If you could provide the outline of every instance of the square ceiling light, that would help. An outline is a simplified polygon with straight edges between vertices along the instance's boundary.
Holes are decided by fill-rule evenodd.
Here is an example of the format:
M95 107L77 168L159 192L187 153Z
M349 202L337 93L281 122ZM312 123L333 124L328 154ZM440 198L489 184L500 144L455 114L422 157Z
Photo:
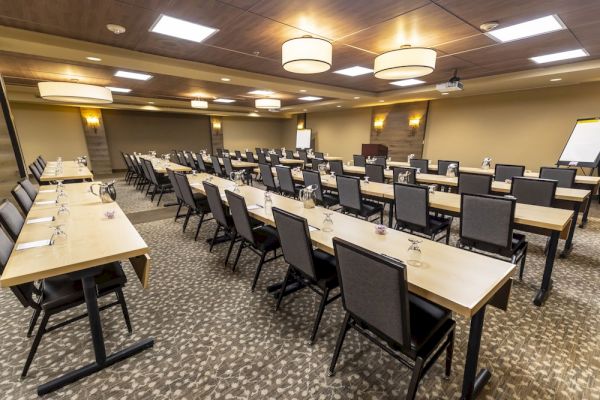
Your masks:
M161 14L157 20L150 29L150 31L199 43L205 40L219 30L214 28L213 28Z
M124 78L138 80L146 81L152 78L153 76L148 74L132 72L120 70L114 74L114 76Z
M359 66L355 66L351 67L335 71L333 72L335 73L353 77L367 74L372 73L373 73L373 70L371 69Z
M426 82L418 79L404 79L406 80L401 80L393 82L390 82L390 84L402 87L412 86L417 85L423 84Z
M543 17L502 28L489 31L485 34L502 43L518 40L560 30L566 29L566 27L562 21L555 14Z
M582 49L576 49L574 50L566 51L539 56L529 58L531 60L539 64L552 62L570 59L589 56L589 54L586 50Z
M299 100L306 101L313 101L322 100L322 97L310 96L307 96L299 98Z
M236 101L237 100L222 98L218 98L214 100L213 101L213 102L220 103L232 103Z
M255 90L248 92L248 94L264 96L269 96L274 94L274 92L269 90Z
M126 88L112 87L105 87L108 89L112 92L123 93L127 93L131 92L131 89Z

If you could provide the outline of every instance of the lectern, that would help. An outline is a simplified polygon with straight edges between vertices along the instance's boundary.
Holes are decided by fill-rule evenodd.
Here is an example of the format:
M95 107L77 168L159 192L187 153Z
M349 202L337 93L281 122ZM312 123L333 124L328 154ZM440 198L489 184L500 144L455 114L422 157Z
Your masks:
M373 156L383 156L387 157L388 153L388 149L387 146L380 144L362 144L362 155L366 157Z

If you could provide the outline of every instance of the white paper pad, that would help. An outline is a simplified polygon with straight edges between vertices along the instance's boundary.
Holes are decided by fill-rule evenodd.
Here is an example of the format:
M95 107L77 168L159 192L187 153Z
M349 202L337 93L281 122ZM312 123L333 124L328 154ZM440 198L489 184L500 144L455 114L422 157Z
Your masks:
M54 193L57 191L54 189L47 189L43 190L40 190L39 193Z
M310 232L321 230L319 228L309 225L309 232Z
M249 210L254 210L263 208L263 207L257 204L250 204L252 205L248 205L247 208Z
M48 217L43 217L31 219L26 222L28 224L32 224L46 222L50 222L54 220L54 217L52 216Z
M16 250L21 250L34 248L38 247L42 247L50 245L50 239L44 239L44 240L22 243L17 245Z
M54 200L51 200L47 201L38 201L34 204L41 205L52 204L56 204L56 201Z

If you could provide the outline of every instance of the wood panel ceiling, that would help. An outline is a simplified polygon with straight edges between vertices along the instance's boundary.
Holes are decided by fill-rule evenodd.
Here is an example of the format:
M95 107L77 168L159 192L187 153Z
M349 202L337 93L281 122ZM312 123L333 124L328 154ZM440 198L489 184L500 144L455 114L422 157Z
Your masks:
M397 89L385 81L370 76L346 77L332 71L356 65L372 67L375 55L407 43L437 48L438 58L436 72L423 78L428 83L445 82L456 68L463 79L473 78L541 67L527 59L532 56L584 47L590 54L589 59L600 58L600 23L596 22L600 11L600 1L593 0L353 0L85 0L0 0L0 25L35 31L153 54L281 77L376 93ZM282 69L280 62L282 41L306 34L318 35L330 39L334 44L333 68L326 73L311 75L291 74ZM505 44L500 44L481 33L478 27L484 22L495 20L505 26L556 13L569 29ZM188 97L195 89L216 96L240 96L249 89L226 84L158 77L147 83L136 86L136 90L172 97ZM217 28L219 32L200 44L153 33L148 31L160 13ZM18 68L17 55L1 55L2 70L10 70L16 78L41 79L28 71L39 70L43 64L50 75L61 69L59 60L32 59L38 67ZM110 69L82 64L71 66L83 75L89 72L101 82L109 81ZM128 28L124 35L114 35L105 28L106 23L120 24ZM292 94L281 94L291 104Z

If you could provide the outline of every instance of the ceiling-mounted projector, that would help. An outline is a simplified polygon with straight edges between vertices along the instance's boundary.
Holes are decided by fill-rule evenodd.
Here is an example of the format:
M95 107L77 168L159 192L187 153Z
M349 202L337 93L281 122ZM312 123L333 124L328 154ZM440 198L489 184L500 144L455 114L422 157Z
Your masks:
M462 91L464 86L463 85L460 81L460 79L457 75L457 70L455 70L454 73L453 77L447 82L439 84L436 85L436 89L440 92Z

